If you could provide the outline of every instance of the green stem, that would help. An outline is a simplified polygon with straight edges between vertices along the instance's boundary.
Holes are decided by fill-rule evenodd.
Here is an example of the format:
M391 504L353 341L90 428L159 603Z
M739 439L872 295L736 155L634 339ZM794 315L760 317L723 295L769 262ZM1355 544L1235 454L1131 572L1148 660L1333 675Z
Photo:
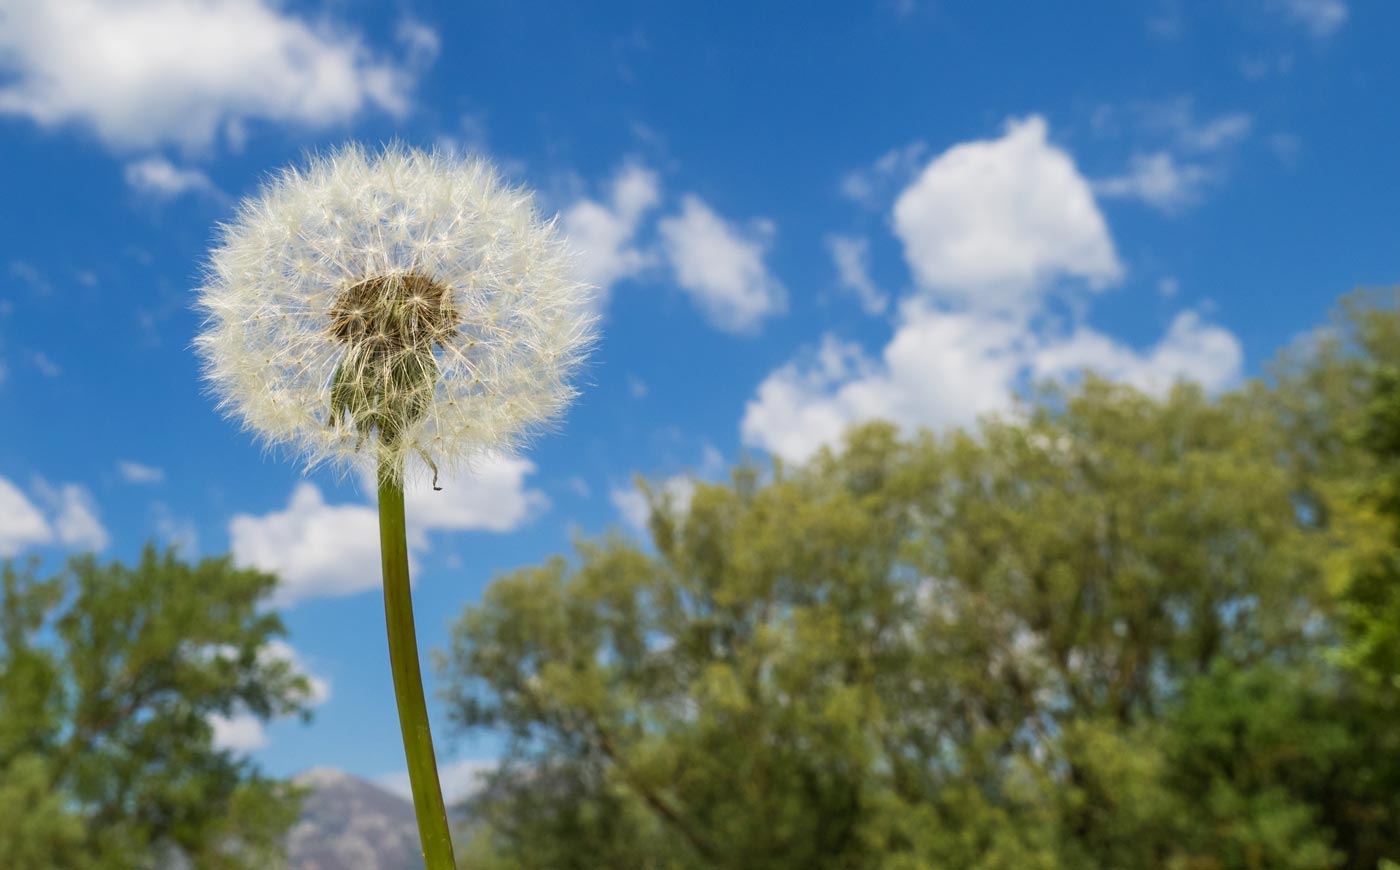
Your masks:
M456 870L445 807L441 792L422 685L411 600L403 488L397 470L386 460L381 460L379 472L379 519L386 616L391 666L398 710L423 855L428 870Z

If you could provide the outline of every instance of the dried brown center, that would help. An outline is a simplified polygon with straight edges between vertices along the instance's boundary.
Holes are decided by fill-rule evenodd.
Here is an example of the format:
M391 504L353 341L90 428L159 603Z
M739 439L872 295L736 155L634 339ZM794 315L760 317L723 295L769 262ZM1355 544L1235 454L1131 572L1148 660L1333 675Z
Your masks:
M460 323L453 306L451 288L417 272L407 272L376 276L359 281L342 291L331 307L331 336L337 342L373 352L390 352L444 346Z
M363 438L375 433L386 446L397 443L406 431L430 409L439 374L434 348L446 346L460 321L452 305L450 288L419 273L408 272L367 278L344 289L330 309L330 336L346 348L330 384L328 426L351 422Z

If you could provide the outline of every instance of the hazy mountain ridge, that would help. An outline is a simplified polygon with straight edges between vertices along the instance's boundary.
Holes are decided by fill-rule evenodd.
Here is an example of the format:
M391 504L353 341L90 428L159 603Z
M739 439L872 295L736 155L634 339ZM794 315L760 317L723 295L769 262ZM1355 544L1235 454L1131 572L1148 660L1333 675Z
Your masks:
M294 783L308 789L303 805L301 817L288 836L288 863L293 870L421 870L424 866L419 847L414 812L410 801L373 783L336 769L314 768L295 776Z

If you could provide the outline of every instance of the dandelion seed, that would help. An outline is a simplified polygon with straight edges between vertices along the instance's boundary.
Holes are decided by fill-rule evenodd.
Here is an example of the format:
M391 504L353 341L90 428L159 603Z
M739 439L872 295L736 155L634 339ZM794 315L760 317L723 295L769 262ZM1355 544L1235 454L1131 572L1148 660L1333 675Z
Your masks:
M575 393L570 380L593 340L588 287L572 279L568 252L552 223L540 217L528 192L506 186L484 159L461 159L394 146L375 154L351 145L276 176L222 229L198 297L207 325L195 343L219 406L270 445L289 449L312 466L325 463L347 470L361 461L383 458L399 473L417 456L430 468L456 469L490 452L507 451L556 419ZM274 409L263 399L277 385L283 405ZM481 372L510 391L486 388Z
M568 254L552 223L540 219L528 192L504 186L488 163L392 146L374 155L351 145L276 176L223 228L198 297L207 322L196 343L208 380L223 409L271 445L289 447L312 465L325 462L346 469L360 460L378 461L380 535L391 668L425 863L432 870L452 870L455 865L423 695L411 605L403 480L408 461L416 456L434 475L487 453L510 449L531 432L554 421L574 394L570 379L593 339L588 287L570 278Z

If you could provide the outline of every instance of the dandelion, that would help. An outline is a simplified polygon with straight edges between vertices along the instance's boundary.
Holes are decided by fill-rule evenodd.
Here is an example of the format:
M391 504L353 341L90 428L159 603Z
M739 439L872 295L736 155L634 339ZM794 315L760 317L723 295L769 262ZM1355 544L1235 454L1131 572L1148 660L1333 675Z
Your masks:
M219 407L271 446L288 450L312 467L326 463L343 471L372 462L377 470L386 613L396 694L425 859L430 870L454 867L423 697L409 593L403 491L405 472L418 467L433 475L467 466L486 454L510 449L556 419L575 394L570 379L594 338L587 286L572 279L567 248L551 223L541 218L528 192L504 185L488 162L392 146L374 154L353 145L312 159L307 167L284 170L242 205L212 251L198 303L207 321L195 344Z

